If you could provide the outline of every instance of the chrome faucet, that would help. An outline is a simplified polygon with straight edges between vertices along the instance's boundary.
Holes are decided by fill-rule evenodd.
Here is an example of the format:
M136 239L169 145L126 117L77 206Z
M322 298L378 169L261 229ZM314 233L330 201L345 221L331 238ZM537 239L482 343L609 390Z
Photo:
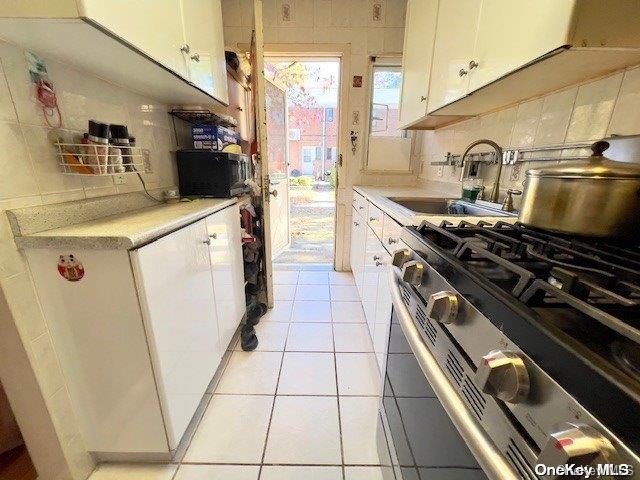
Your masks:
M462 168L462 173L461 180L464 180L464 166L465 158L471 149L482 144L491 146L495 151L498 167L494 183L488 200L494 203L499 203L499 192L501 171L502 169L503 152L502 148L494 141L487 139L481 139L476 141L475 141L468 145L461 157L460 164Z

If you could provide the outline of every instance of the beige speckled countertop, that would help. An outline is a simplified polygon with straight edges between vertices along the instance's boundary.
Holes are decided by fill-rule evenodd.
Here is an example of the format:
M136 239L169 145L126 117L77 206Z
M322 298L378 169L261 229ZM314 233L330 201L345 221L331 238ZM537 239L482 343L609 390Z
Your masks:
M437 224L445 220L456 224L462 221L477 223L480 219L491 222L503 221L512 223L517 221L517 216L476 216L454 215L428 215L418 214L392 201L388 197L431 198L445 198L458 199L461 195L460 186L456 184L449 184L442 182L431 182L419 187L387 187L355 186L354 190L366 197L372 203L403 226L418 226L425 220Z
M88 221L15 237L16 243L20 248L49 248L70 247L86 249L132 249L138 247L236 203L236 198L229 199L198 199L193 201L156 205L103 217Z

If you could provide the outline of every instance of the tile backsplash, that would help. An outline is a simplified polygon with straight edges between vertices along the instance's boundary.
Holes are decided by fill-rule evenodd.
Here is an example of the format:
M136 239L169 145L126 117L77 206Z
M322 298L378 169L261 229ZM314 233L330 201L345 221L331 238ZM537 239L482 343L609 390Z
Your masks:
M446 153L460 154L471 141L483 138L492 139L505 149L590 142L612 135L629 135L640 134L640 67L634 67L605 77L568 88L495 112L480 116L437 130L423 132L421 153L422 169L420 181L442 181L456 183L460 182L461 168L449 166L442 167L432 166L430 162L443 160ZM515 188L522 189L526 170L533 167L535 162L528 162L520 165L504 167L501 176L501 189ZM489 167L482 175L488 190L491 186L495 167ZM515 198L516 208L520 198Z
M30 81L25 50L0 41L0 170L2 177L0 192L0 285L38 381L69 471L69 478L85 479L94 467L94 461L85 449L76 423L72 406L49 332L40 308L25 260L15 246L5 211L13 208L41 205L141 190L141 184L136 175L124 175L125 182L117 185L111 177L83 177L62 175L52 142L58 137L77 142L86 130L89 119L128 125L130 134L135 135L137 145L150 151L151 173L143 174L148 188L164 188L176 185L177 177L172 151L176 149L174 132L167 112L168 107L140 94L110 83L88 73L46 58L49 78L54 83L63 124L59 130L48 127L41 108L35 99L34 88Z

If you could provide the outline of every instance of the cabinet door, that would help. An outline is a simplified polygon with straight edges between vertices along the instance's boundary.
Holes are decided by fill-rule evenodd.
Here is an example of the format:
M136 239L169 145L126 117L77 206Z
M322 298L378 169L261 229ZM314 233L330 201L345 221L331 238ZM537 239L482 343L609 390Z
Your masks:
M366 229L366 239L364 260L363 273L363 283L361 299L370 335L373 341L374 336L375 314L379 269L377 264L380 262L383 249L381 242L378 238L373 230L367 226Z
M427 114L427 103L430 73L435 35L438 6L438 0L408 0L407 8L402 67L402 87L400 117L399 124L403 127L415 122Z
M80 4L80 14L97 23L125 41L143 52L154 60L185 78L189 78L183 53L181 50L184 40L183 28L180 20L181 16L180 0L138 0L134 1L126 0L82 0ZM116 64L118 59L113 59Z
M352 219L350 245L350 260L351 268L360 297L362 298L363 289L364 259L366 227L366 223L362 217L354 211Z
M223 103L227 104L229 100L228 95L222 19L221 0L181 0L185 43L189 46L189 50L187 63L191 82Z
M213 290L205 221L201 220L134 251L131 254L150 350L170 448L175 448L179 442L220 362L223 352L220 345Z
M473 58L480 8L481 0L447 0L440 2L438 13L437 28L432 65L428 104L428 111L431 112L466 95L469 83L469 63Z
M470 91L475 90L545 54L569 43L569 38L575 1L569 0L558 1L554 0L484 0L481 9L475 51L472 58L479 66L470 71Z
M206 228L209 239L209 255L212 268L211 271L220 340L220 347L223 352L227 349L234 334L241 321L246 309L245 298L239 210L236 204L206 218Z
M236 130L239 134L241 139L247 141L252 141L252 120L251 103L248 92L231 74L227 73L228 99L229 106L228 110L229 114L236 120L237 126Z
M387 348L388 344L391 320L392 306L392 302L388 276L391 259L391 255L383 251L378 267L378 278L374 332L373 341L374 350L382 378L385 376Z

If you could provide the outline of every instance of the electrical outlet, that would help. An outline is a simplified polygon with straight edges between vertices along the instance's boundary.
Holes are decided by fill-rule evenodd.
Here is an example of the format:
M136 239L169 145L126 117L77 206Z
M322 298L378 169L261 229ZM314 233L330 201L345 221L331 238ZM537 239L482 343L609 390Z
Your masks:
M445 168L441 165L437 167L437 175L438 177L442 177L443 175L444 169Z
M114 179L114 184L119 185L125 184L126 183L126 179L124 174L118 174L113 177Z
M142 155L144 170L145 173L153 173L153 170L151 161L150 156L150 152L148 149L144 149L143 151L142 149Z

